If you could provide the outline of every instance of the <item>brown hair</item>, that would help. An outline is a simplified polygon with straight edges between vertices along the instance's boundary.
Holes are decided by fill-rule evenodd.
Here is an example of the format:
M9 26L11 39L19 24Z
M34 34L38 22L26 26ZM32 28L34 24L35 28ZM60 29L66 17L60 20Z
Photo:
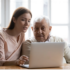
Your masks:
M30 13L30 14L32 18L32 13L30 12L31 11L23 7L20 7L16 9L13 14L10 22L8 27L7 28L11 30L12 29L16 26L15 25L13 21L13 17L15 17L16 20L20 15L21 15L25 13Z

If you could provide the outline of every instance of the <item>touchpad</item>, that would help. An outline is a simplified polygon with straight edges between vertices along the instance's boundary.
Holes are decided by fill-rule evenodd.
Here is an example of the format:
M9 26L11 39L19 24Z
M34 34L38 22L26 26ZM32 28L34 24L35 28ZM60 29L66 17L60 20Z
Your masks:
M23 67L29 68L29 64L24 64Z

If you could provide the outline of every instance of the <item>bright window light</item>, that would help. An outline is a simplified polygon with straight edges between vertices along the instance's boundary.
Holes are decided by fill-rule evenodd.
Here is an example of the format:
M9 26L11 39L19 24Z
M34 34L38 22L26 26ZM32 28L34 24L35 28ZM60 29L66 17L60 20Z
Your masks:
M51 35L62 38L63 39L67 42L68 42L68 26L52 26Z
M23 7L29 8L28 7L28 0L10 0L10 18L11 18L13 13L16 8L24 6Z
M51 23L56 24L68 24L68 0L51 0Z
M24 7L28 8L28 0L10 0L10 20L11 18L13 13L16 8L20 7ZM28 39L28 29L25 35L25 39Z
M1 23L1 0L0 1L0 25Z
M48 16L48 4L49 6L48 0L31 0L31 11L33 16L32 17L32 25L33 23L33 19L38 16L43 15Z

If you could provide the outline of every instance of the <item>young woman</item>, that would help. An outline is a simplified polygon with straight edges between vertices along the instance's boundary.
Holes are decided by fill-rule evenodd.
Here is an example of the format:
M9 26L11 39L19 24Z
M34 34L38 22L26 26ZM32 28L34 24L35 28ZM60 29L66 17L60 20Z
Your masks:
M9 25L7 28L3 28L0 32L0 65L5 65L9 64L10 65L15 65L13 64L18 65L20 65L25 63L28 59L28 57L24 55L20 56L20 52L22 43L25 41L25 33L30 25L30 23L32 16L31 12L27 9L23 7L20 7L16 9L13 14Z

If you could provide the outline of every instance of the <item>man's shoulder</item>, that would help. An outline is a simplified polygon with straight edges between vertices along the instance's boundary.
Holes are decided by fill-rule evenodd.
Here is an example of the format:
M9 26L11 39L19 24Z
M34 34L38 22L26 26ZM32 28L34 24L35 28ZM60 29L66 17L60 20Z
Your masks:
M60 37L54 36L50 36L50 41L55 42L63 42L64 40Z
M64 42L64 40L60 37L54 36L50 36L50 37L49 41L52 42ZM33 37L31 38L30 38L25 41L26 43L29 42L37 42L37 40Z
M33 37L32 37L28 39L22 44L28 44L32 42L37 42L37 40Z
M63 39L60 37L54 36L50 36L50 38L57 39Z

